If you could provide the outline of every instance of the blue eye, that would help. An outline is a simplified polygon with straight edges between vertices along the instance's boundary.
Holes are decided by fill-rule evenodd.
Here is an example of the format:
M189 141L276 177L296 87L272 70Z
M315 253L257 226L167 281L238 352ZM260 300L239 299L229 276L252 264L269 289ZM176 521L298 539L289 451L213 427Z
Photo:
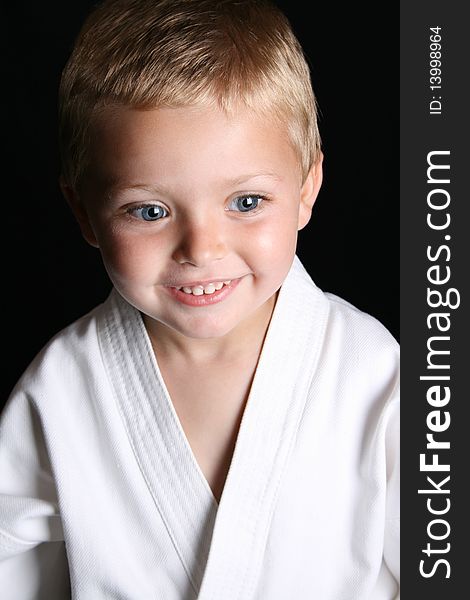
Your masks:
M259 206L264 198L256 194L249 194L234 198L231 202L229 206L229 210L233 210L241 212L250 212L256 210Z
M167 216L168 214L167 210L163 207L159 205L154 204L147 205L131 209L130 212L140 218L146 221L156 221L161 219Z

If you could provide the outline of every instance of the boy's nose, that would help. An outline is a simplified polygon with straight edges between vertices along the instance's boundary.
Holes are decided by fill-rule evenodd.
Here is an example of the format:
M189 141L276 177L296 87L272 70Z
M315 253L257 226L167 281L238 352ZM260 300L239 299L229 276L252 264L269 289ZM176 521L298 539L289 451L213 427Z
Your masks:
M206 220L199 220L196 222L187 223L185 228L183 229L181 237L173 255L174 259L181 264L187 263L197 267L203 267L214 261L222 259L227 254L227 249L224 235L220 224Z

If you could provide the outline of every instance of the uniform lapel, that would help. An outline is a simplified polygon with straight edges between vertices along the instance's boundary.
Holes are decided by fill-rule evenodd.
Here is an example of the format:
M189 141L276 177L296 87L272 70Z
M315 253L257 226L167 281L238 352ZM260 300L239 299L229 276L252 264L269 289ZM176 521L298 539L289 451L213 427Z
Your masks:
M195 592L199 591L207 559L217 508L217 503L195 459L181 426L158 368L140 313L124 301L117 292L113 291L98 326L103 358L111 385L137 462L158 510Z
M198 600L250 600L254 595L262 564L265 545L281 479L293 445L316 366L328 316L328 305L324 296L315 286L296 257L292 268L280 291L243 417L233 457L217 515L206 569Z

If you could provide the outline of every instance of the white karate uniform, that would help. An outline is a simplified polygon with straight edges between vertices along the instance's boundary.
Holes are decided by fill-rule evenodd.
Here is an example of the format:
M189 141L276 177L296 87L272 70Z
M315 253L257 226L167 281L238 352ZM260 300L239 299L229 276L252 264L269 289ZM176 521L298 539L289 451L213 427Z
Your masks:
M36 358L17 385L4 411L0 433L0 595L3 600L47 599L180 600L390 600L398 598L398 484L398 352L396 340L377 321L338 298L318 290L296 257L277 301L247 403L221 501L219 506L193 455L163 381L139 312L113 291L107 301L57 335Z

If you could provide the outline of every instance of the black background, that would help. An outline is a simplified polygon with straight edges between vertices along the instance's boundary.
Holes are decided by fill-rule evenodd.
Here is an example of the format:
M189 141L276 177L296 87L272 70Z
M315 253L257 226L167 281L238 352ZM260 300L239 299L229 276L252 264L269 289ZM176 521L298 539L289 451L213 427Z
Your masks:
M398 338L399 300L398 43L398 5L380 4L380 13L373 2L314 4L311 10L303 2L278 2L290 19L308 57L320 110L320 126L324 155L324 181L310 224L300 233L298 254L316 282L322 289L339 295L377 318ZM59 167L57 149L56 95L60 74L80 25L93 3L82 0L78 2L51 3L19 2L2 8L7 45L3 54L6 85L3 146L5 152L3 183L4 301L3 346L7 353L4 398L33 357L52 335L106 298L110 286L97 250L86 246L58 188Z

